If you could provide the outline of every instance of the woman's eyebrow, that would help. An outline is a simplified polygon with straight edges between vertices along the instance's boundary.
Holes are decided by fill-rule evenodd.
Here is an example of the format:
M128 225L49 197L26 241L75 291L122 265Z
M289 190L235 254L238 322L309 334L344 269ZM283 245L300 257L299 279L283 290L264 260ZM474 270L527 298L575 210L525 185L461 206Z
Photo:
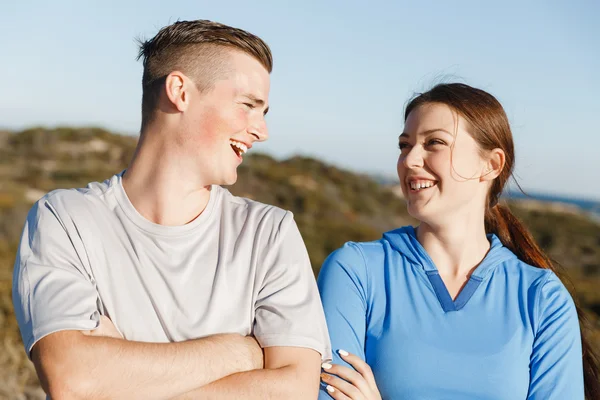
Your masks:
M416 135L426 135L437 132L443 132L447 134L452 136L452 134L444 129L440 128L436 128L434 129L430 129L419 133ZM410 136L408 133L404 132L399 136L399 138L406 137L404 138L409 138Z

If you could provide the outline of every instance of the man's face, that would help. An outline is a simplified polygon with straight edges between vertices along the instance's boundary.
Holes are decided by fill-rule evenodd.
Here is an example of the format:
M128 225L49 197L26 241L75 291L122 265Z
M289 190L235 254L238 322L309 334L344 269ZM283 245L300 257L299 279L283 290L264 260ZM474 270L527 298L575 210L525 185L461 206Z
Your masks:
M190 92L190 106L184 119L184 133L187 155L196 159L196 165L206 184L230 185L237 181L237 168L241 163L245 152L257 141L264 141L269 137L265 117L268 110L268 98L270 86L269 72L253 57L238 51L229 51L230 70L223 79L217 80L212 88L202 94L198 90Z

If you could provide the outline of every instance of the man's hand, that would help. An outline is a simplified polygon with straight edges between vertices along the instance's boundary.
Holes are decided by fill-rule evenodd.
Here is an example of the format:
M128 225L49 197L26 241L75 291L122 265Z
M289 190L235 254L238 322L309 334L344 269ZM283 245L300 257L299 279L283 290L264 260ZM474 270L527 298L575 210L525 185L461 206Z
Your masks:
M245 342L247 346L249 354L249 361L251 362L251 366L250 370L259 369L264 369L264 355L263 350L257 341L254 336L245 336Z
M107 316L101 315L100 320L99 327L94 330L82 331L83 334L90 336L97 336L110 337L118 339L123 339L122 334L118 330L113 323Z

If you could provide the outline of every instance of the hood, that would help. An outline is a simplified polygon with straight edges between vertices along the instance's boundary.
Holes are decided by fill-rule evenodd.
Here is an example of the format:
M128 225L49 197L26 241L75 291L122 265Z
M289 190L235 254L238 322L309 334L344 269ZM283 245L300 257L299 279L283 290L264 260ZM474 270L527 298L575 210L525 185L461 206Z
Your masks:
M417 239L415 228L411 226L407 226L388 232L383 235L383 240L388 242L392 248L400 253L412 263L422 266L425 271L437 271L437 268L423 247ZM489 251L472 275L483 278L491 268L509 259L517 257L508 249L504 246L495 234L488 234L487 236L491 245Z

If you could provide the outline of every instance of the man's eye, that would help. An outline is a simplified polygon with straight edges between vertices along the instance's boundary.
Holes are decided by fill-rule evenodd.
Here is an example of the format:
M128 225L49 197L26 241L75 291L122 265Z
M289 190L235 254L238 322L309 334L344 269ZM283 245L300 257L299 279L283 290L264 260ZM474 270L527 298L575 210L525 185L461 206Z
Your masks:
M243 103L244 105L251 109L255 108L254 107L254 105L250 103Z

